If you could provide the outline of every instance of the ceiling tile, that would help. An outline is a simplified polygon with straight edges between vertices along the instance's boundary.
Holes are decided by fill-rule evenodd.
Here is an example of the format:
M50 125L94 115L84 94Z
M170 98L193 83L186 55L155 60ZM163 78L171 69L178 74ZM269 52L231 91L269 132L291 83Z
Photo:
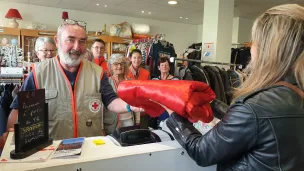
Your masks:
M57 4L57 7L60 8L64 8L76 10L80 10L84 9L87 5L89 5L92 0L61 0L59 4Z
M203 12L204 10L204 4L202 3L190 3L186 4L183 8L188 9L192 11L194 11Z
M30 4L35 5L46 6L55 7L59 4L60 0L51 0L53 1L47 0L30 0Z
M162 0L141 0L144 1L152 3L157 3L161 1L164 1Z
M111 4L120 4L126 1L127 0L94 0L90 2L93 3L98 4L96 3L101 4L108 4L106 5Z
M88 5L82 10L89 12L105 13L105 12L113 9L116 5L114 4L104 3L100 3L98 7L95 3L92 3ZM107 7L104 6L107 5Z
M135 9L139 10L137 11L146 10L162 10L159 8L163 8L163 6L161 6L158 4L153 3L149 2L147 2L139 0L128 0L124 2L119 5L119 6L128 7L136 7Z
M184 1L198 3L204 3L204 0L184 0Z
M61 8L65 8L69 9L109 14L142 18L176 22L183 23L201 24L203 19L204 0L177 0L179 4L173 5L169 5L167 0L0 0L1 1L29 4ZM302 5L304 4L304 0L235 0L235 7L234 16L237 17L254 18L266 10L274 6L282 4L291 3L297 3ZM152 12L152 15L147 14L148 11ZM140 13L144 9L145 14ZM182 20L178 17L182 16L184 18ZM107 8L103 7L107 4ZM184 20L187 16L188 20ZM78 14L76 11L74 15ZM95 4L101 4L98 6Z
M3 0L5 1L19 3L23 3L28 4L29 2L29 0Z
M187 4L192 2L188 2L185 0L179 0L177 1L178 3L174 5L172 5L168 4L168 1L167 0L163 0L158 2L160 3L158 4L161 4L165 6L165 7L172 8L172 7L177 8L182 8Z

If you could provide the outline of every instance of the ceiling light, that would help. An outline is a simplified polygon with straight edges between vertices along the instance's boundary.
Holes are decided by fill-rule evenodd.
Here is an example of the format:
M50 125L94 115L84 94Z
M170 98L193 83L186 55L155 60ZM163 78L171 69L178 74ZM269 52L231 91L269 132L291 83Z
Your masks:
M106 8L109 6L105 5L103 6Z
M144 13L144 11L141 12Z
M148 13L151 14L151 12Z
M99 6L99 4L97 4L95 5Z
M167 4L173 5L177 4L177 1L173 0L171 0L167 2L169 3Z
M188 18L185 19L188 20Z
M179 18L182 19L182 17Z

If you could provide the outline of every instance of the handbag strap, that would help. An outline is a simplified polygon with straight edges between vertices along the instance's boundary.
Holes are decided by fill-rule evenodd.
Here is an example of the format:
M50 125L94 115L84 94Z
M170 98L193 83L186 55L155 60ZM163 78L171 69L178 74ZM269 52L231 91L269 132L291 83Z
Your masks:
M294 91L304 99L304 91L297 87L298 86L293 85L290 83L283 81L279 81L281 82L278 82L274 85L281 85L289 88L293 90Z

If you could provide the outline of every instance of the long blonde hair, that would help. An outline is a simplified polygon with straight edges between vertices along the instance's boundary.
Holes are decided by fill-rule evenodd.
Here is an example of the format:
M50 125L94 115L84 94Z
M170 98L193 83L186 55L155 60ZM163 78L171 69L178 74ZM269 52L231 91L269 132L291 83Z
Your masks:
M302 90L304 87L304 52L303 54L304 46L304 8L295 4L289 4L274 7L268 10L256 19L252 29L252 43L256 48L255 55L249 65L248 74L249 75L247 79L241 87L235 91L235 98L258 89L265 88L274 84L290 74L292 74L296 78L297 82Z

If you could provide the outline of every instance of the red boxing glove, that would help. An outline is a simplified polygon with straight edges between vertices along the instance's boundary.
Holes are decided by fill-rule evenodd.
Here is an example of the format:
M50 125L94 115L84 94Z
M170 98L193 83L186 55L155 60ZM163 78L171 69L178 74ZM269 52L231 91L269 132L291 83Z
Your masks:
M178 114L187 118L193 122L200 120L204 122L208 122L212 121L213 117L211 108L209 104L211 101L215 99L215 94L210 87L206 83L194 81L174 80L133 80L131 81L125 81L120 83L118 89L118 93L119 97L129 104L133 106L140 107L144 109L146 113L153 117L158 117L164 112L164 108L159 105L155 103L150 101L150 99L164 105Z

